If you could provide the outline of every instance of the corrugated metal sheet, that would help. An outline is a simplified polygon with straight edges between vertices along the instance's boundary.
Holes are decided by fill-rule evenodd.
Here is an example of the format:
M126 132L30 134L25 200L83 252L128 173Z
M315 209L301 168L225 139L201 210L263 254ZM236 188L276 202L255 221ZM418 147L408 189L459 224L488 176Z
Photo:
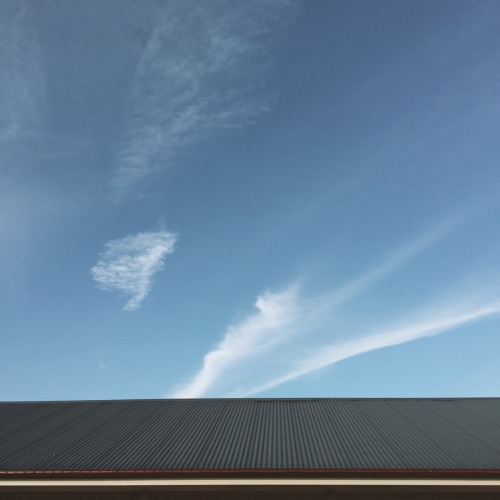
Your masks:
M168 470L173 471L220 470L423 470L500 470L500 399L257 399L151 400L67 402L0 403L0 471L97 471Z

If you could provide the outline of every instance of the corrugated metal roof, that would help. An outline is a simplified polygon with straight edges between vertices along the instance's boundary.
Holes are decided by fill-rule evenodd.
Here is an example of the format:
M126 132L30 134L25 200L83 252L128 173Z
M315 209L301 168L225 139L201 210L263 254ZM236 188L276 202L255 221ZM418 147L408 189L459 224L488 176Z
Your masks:
M267 471L322 471L407 471L500 470L500 398L482 399L236 399L49 402L22 402L0 403L0 471Z

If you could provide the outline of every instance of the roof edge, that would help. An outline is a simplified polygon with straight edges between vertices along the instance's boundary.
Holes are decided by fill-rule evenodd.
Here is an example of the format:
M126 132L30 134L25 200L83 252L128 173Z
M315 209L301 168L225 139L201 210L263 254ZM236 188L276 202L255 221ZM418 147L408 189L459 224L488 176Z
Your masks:
M244 479L297 478L331 478L335 479L350 478L445 478L455 478L459 477L476 478L500 478L500 469L365 469L222 469L216 470L212 469L162 470L137 469L135 470L0 470L0 481L7 479L59 479L63 480L76 478L81 479L112 479L135 478L140 479L159 478L167 480L182 479L215 479L238 478Z
M135 398L113 399L72 399L50 400L12 400L0 401L0 404L44 404L77 403L116 403L139 402L183 401L251 401L274 402L287 402L322 401L326 400L335 401L452 401L475 400L500 400L500 396L420 396L418 397L295 397L283 397L279 398L267 397L232 397L226 398L222 397L210 398Z

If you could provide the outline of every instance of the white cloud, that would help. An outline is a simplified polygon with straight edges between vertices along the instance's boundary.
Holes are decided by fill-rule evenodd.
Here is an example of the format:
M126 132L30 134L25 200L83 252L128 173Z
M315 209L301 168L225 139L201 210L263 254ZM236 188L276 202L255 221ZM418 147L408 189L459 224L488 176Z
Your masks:
M118 166L111 183L118 195L132 184L152 171L169 165L190 146L205 137L228 129L240 127L252 122L268 108L268 97L262 90L265 84L264 71L269 59L268 50L272 38L290 15L292 2L284 0L236 2L217 1L213 2L193 2L187 1L168 3L148 41L138 63L130 97L130 113L125 122L125 129L117 153Z
M487 300L478 306L477 296L468 299L456 300L438 308L425 310L417 316L408 317L397 326L379 327L371 333L361 336L355 333L353 339L324 344L319 341L318 333L331 319L330 313L339 306L336 302L331 304L330 312L325 309L325 295L310 300L300 297L298 286L275 294L266 293L258 298L256 305L259 312L228 328L222 341L204 357L203 366L190 382L167 396L175 398L195 398L218 394L233 397L247 397L262 393L349 358L365 353L444 333L500 314L500 299ZM307 332L307 339L300 335ZM243 378L243 383L235 382Z
M357 355L413 341L422 338L432 336L496 315L500 314L500 301L495 301L486 305L473 307L464 310L461 303L460 312L454 311L450 312L448 308L415 322L409 322L395 328L385 329L376 333L336 344L324 345L313 354L304 358L293 368L288 372L261 385L253 387L243 395L248 396L272 389L290 381Z
M310 299L300 297L298 285L275 294L266 293L258 298L256 305L259 314L250 316L236 326L231 326L226 332L222 341L216 348L205 355L202 368L191 382L174 393L173 397L199 397L211 391L220 384L220 380L228 370L241 368L241 359L255 359L264 354L264 346L269 350L285 343L291 343L298 333L314 327L330 318L333 312L346 302L361 294L376 282L417 255L445 234L450 224L433 230L400 249L378 266L335 291Z
M115 291L127 296L129 299L123 309L127 311L137 310L151 289L153 276L163 268L164 259L166 255L173 252L177 236L165 230L157 232L145 232L110 241L105 245L106 249L95 266L91 268L91 273L99 288L108 291Z
M235 325L230 326L227 330L222 341L211 351L205 355L202 368L190 382L177 390L171 397L178 398L195 398L203 396L207 391L212 390L222 376L230 370L236 368L242 361L259 353L263 353L289 339L296 329L297 319L302 315L300 309L297 286L293 286L278 293L267 292L259 296L255 304L258 312L249 316Z
M358 336L348 341L325 344L324 331L330 331L339 308L366 291L388 275L414 258L445 236L461 222L469 219L471 214L467 213L438 226L398 250L376 267L336 290L314 297L301 296L298 285L276 294L266 293L258 299L256 306L259 312L227 330L218 346L205 355L202 368L190 383L174 392L173 397L200 397L213 392L234 396L246 396L265 391L306 374L342 360L368 351L410 341L421 337L433 335L500 312L500 303L496 302L481 306L474 305L470 302L461 303L461 309L442 308L427 314L424 319L362 337ZM307 332L307 337L301 334ZM237 380L244 380L238 384Z

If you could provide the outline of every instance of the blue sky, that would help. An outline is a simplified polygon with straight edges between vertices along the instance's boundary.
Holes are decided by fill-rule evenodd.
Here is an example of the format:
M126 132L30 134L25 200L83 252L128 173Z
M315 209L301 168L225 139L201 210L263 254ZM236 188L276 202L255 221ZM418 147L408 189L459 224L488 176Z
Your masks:
M375 397L500 396L500 140L500 4L495 0L324 1L262 0L230 1L106 1L8 0L0 3L0 368L1 400L42 400L183 397Z

